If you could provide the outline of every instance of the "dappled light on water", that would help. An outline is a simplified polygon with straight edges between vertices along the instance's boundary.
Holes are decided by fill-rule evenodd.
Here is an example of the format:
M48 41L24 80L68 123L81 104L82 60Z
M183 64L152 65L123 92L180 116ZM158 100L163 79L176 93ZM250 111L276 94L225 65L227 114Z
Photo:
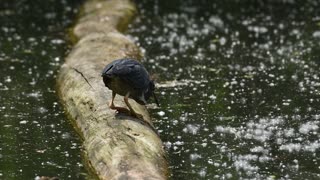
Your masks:
M226 3L222 1L143 1L138 3L140 14L128 33L141 47L146 57L143 61L149 71L157 75L160 109L152 106L157 128L160 133L170 157L170 167L172 171L172 179L304 179L317 179L320 175L319 143L320 94L319 90L320 84L320 16L319 12L320 4L316 1L306 1L302 3L294 1L235 1Z
M49 0L47 1L5 1L0 3L0 69L0 164L0 179L40 179L41 176L54 177L58 177L61 179L84 179L86 176L86 171L81 160L81 143L63 112L55 91L55 80L57 72L63 60L68 49L65 34L65 29L70 26L77 11L77 6L80 2L60 0Z

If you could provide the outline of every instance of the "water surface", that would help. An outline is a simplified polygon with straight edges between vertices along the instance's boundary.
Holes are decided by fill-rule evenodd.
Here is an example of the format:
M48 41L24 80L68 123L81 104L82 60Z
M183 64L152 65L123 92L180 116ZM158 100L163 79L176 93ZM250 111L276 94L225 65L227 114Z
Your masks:
M81 158L81 142L64 114L55 91L56 77L58 71L69 48L66 39L66 31L74 20L80 1L72 0L35 0L31 1L21 0L5 0L0 2L0 126L0 179L37 179L41 176L58 177L62 179L84 179L87 172L84 168Z
M273 0L265 1L244 0L214 1L203 0L197 1L183 0L145 1L137 1L140 13L128 34L139 44L145 53L144 63L149 71L158 75L158 91L161 107L151 111L156 120L156 125L166 146L170 158L171 179L320 179L320 144L319 140L320 96L320 5L318 1Z

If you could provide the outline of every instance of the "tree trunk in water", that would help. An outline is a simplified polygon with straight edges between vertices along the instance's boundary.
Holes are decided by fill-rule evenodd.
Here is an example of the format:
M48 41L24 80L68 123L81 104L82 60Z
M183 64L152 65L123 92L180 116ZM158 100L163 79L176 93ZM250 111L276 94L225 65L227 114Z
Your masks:
M68 56L65 62L62 66L57 81L59 95L70 118L83 139L83 144L87 157L88 162L100 179L168 179L168 170L165 151L163 149L162 143L154 128L149 115L145 107L138 104L131 99L130 102L138 113L143 115L144 120L140 120L124 114L117 114L108 107L112 95L111 91L104 86L101 75L104 66L116 59L127 57L138 59L142 58L138 47L130 40L119 32L126 29L128 24L132 19L136 11L134 4L128 0L110 0L106 1L94 0L90 0L85 3L77 24L72 30L72 36L77 42ZM125 107L122 97L117 96L114 104Z

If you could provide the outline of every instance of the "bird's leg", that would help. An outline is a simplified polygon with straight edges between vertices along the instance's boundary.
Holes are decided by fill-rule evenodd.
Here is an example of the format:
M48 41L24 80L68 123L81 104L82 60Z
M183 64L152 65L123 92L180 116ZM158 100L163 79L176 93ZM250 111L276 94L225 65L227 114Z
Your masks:
M143 116L140 114L136 113L129 102L128 98L129 98L130 93L128 92L124 98L124 101L128 107L132 115L140 119L143 119Z
M114 99L116 95L116 94L113 90L112 92L112 98L110 103L109 104L110 109L114 109L115 105L114 104Z
M112 92L112 99L109 105L110 109L116 110L120 112L129 113L129 110L126 108L122 107L118 107L114 105L114 99L116 95L116 94L113 90Z

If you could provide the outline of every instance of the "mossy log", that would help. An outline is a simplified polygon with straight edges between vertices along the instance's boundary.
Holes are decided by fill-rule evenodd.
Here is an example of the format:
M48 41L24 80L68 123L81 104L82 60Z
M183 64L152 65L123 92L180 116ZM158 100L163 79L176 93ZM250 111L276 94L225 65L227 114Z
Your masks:
M134 108L138 113L143 115L143 120L135 118L125 114L116 114L114 110L109 109L108 104L111 99L111 91L104 86L101 75L102 70L104 66L116 59L127 57L138 59L141 58L141 54L137 46L121 32L127 28L128 24L135 14L136 9L133 3L128 0L88 0L84 5L78 22L72 30L73 36L77 41L75 45L62 66L57 79L58 89L59 95L70 118L83 138L83 146L87 155L87 160L100 179L168 179L168 170L165 152L161 141L153 126L146 108L138 104L133 100L130 101ZM115 104L125 107L122 97L117 96Z

